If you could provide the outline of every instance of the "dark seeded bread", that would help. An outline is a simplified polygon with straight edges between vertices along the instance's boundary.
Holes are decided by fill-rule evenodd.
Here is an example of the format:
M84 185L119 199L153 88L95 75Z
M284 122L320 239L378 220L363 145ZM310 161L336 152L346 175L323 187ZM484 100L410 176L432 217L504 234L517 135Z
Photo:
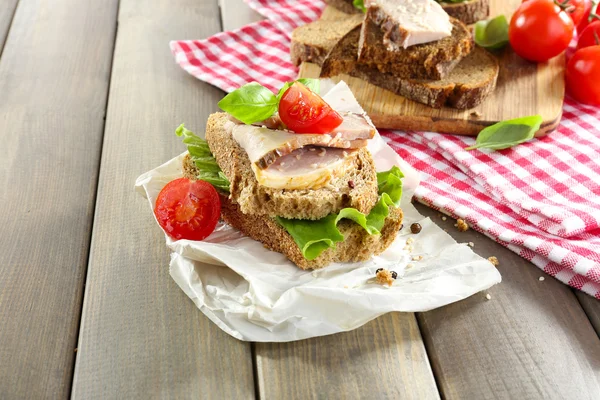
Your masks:
M310 62L321 65L325 57L338 40L351 30L362 22L363 18L362 14L354 14L348 16L346 19L338 21L327 21L319 20L299 27L294 30L292 34L291 50L290 52L292 63L297 66L304 62Z
M451 19L453 26L452 35L434 42L411 46L405 49L391 51L383 44L383 31L369 17L372 8L370 8L360 33L358 52L358 63L372 68L376 68L383 73L389 73L398 78L439 80L447 76L463 57L467 56L472 50L474 45L471 34L466 26L461 22L455 19Z
M439 2L442 7L450 16L459 20L465 24L469 25L481 20L488 19L490 8L489 0L468 0L461 3Z
M353 5L353 0L325 0L325 3L338 9L344 12L349 14L358 13L363 13Z
M287 231L271 217L265 215L247 214L242 213L239 205L234 203L229 197L220 193L221 207L221 217L227 223L249 237L262 243L266 248L283 254L300 268L305 269L314 269L321 268L333 262L353 262L364 261L382 252L389 247L394 240L402 223L403 214L400 208L391 208L380 235L370 235L360 226L349 220L342 220L338 226L345 238L343 242L338 243L334 249L328 249L315 259L310 261L303 257L301 251ZM195 165L187 155L183 161L184 176L190 179L196 179L198 172Z
M397 78L390 74L384 74L376 69L356 64L356 57L360 32L360 27L357 27L342 38L327 56L322 66L321 77L330 77L345 74L364 79L370 83L412 100L437 108L448 106L462 109L474 107L482 102L495 88L499 68L497 59L482 48L476 47L473 52L462 60L446 78L437 81L408 79Z
M246 153L224 127L228 117L226 113L213 113L208 119L206 131L206 140L219 165L231 183L230 189L232 200L240 206L241 213L299 219L319 219L347 207L353 207L364 213L368 213L378 200L377 180L374 162L368 150L364 148L356 152L350 162L354 164L346 175L332 179L327 186L314 190L292 190L274 189L259 185L251 168L251 164Z
M480 20L487 19L490 9L489 0L469 0L459 3L457 3L438 1L442 7L451 17L455 18L468 25L472 24ZM351 0L325 0L327 4L349 14L356 13L360 13L361 11L354 7Z

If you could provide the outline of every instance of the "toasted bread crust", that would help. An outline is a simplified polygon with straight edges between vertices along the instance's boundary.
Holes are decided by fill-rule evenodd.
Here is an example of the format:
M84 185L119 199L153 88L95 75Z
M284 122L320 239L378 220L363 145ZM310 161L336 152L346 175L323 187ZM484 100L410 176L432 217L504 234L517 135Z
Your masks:
M396 78L440 80L447 76L463 57L467 56L472 50L474 45L471 34L466 26L457 19L451 19L453 26L452 36L430 43L425 43L394 51L390 51L384 44L384 34L375 21L381 19L377 13L378 7L370 7L360 32L357 63L363 65L377 69L383 73L393 74ZM398 29L391 28L396 32Z
M360 226L349 220L341 221L338 226L345 239L334 248L324 251L320 256L313 260L306 260L291 236L274 218L265 215L247 214L242 212L239 205L234 203L225 193L219 193L221 202L221 216L226 223L253 239L263 243L266 248L283 254L301 269L315 269L324 267L332 262L355 262L367 260L371 257L382 252L389 247L394 240L402 223L403 214L400 208L391 208L380 235L370 235ZM196 167L188 155L183 159L183 176L194 181L198 173Z
M209 116L206 132L206 138L210 148L219 165L231 183L230 189L232 200L238 204L243 213L299 219L319 219L347 207L353 207L364 213L368 213L377 201L377 178L374 162L367 148L358 150L350 161L352 165L344 176L333 178L326 187L314 190L290 190L270 188L260 185L257 181L246 153L224 127L228 117L226 113L216 113Z
M292 33L290 54L292 63L297 66L304 62L310 62L321 65L325 57L338 40L348 32L361 23L363 18L361 14L352 14L343 20L335 21L322 21L318 20L296 28Z
M455 3L445 2L439 3L442 7L450 16L459 20L465 24L469 25L481 20L487 19L490 11L490 5L489 0L471 0L460 3Z
M450 74L443 80L422 80L398 78L391 74L385 74L374 68L357 64L356 59L360 30L359 26L344 36L333 48L324 61L321 72L321 77L330 77L345 74L360 78L370 83L412 100L437 108L448 106L461 109L474 107L479 104L494 90L499 70L498 62L493 55L478 47L468 56L464 58Z

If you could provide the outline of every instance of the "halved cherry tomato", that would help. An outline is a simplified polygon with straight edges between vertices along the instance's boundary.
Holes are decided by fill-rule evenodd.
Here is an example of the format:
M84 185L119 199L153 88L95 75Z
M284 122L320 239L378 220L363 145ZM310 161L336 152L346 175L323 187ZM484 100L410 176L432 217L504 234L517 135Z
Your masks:
M531 61L544 62L562 53L568 46L573 37L574 31L574 25L572 19L552 0L531 0L521 4L512 17L509 29L509 39L512 49L520 56Z
M556 0L561 4L562 8L571 18L575 26L579 24L587 13L588 17L592 5L591 0ZM531 0L523 0L522 3L526 2Z
M287 89L281 98L278 110L281 119L288 128L296 133L313 133L320 134L330 132L342 123L343 117L330 107L323 99L301 83L295 82Z
M219 219L221 207L219 196L212 185L204 181L191 181L185 178L179 178L168 183L160 192L157 199L154 212L160 225L168 235L175 239L203 240L213 232Z
M593 22L585 28L579 37L577 46L577 50L582 48L596 45L600 45L600 20L598 20Z
M566 77L567 87L572 96L580 102L592 105L600 105L600 71L600 46L596 45L577 50L567 65Z

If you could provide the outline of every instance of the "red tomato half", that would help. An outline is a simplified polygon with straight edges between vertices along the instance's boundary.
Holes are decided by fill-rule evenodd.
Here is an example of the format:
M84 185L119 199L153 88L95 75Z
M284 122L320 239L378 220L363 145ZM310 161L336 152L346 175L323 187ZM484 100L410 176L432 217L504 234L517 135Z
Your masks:
M596 45L577 50L567 65L566 77L567 87L569 91L575 99L583 103L599 106L600 104L600 70L600 46Z
M573 37L574 31L574 24L570 17L555 4L553 0L530 0L520 5L511 19L509 30L509 40L512 48L518 55L528 60L538 62L544 62L562 53L568 46Z
M596 20L587 26L580 35L578 40L577 49L578 50L582 48L596 45L600 45L600 20Z
M307 133L320 134L330 132L342 123L343 118L324 101L321 97L314 93L308 88L299 82L295 82L284 93L280 101L278 110L281 119L288 128L296 133Z
M160 225L168 235L175 239L203 240L213 232L219 219L221 207L219 196L212 185L204 181L191 181L185 178L179 178L168 183L161 191L157 199L154 212Z

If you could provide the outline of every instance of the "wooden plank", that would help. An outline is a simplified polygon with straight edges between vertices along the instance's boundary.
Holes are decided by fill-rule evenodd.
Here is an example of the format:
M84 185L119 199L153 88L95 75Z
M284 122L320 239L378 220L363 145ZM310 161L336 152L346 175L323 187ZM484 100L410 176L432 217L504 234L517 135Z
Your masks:
M141 3L133 0L121 0L118 37L116 43L90 259L72 398L199 398L232 399L253 398L254 390L250 344L238 341L227 335L205 317L171 279L168 272L169 254L163 234L154 221L146 200L132 190L137 175L157 166L185 150L173 130L182 122L200 134L204 129L209 113L216 110L216 103L223 96L220 91L191 77L175 64L168 45L171 39L196 39L208 36L220 30L218 1L176 0L154 0Z
M267 399L292 398L364 398L372 396L378 398L435 399L439 396L414 314L406 313L392 313L377 319L354 331L290 343L255 343L257 384L260 397ZM254 17L239 0L221 0L229 4L222 8L223 26L229 26L233 29L254 21Z
M600 335L600 301L580 291L576 291L575 293L580 303L587 315L590 321L598 335Z
M600 375L597 370L600 357L600 341L570 288L545 274L539 269L516 254L472 230L462 233L458 232L452 219L442 220L435 211L419 206L419 212L429 216L451 234L458 242L474 242L474 251L485 257L496 256L499 260L503 282L487 291L457 303L417 316L435 374L443 397L447 399L481 399L485 398L510 399L518 398L571 399L594 399L600 392ZM485 296L486 292L492 296L489 301Z
M4 0L0 6L0 56L2 53L2 49L9 31L10 26L19 0Z
M23 0L16 11L0 62L0 191L0 344L0 398L67 398L70 391L94 203L106 101L116 26L117 0L90 3L77 0Z
M221 16L222 30L227 31L237 29L247 24L259 21L263 19L261 15L242 3L238 0L219 0L219 4L221 8ZM222 16L228 16L225 18Z
M415 318L412 313L390 313L375 320L354 331L289 343L255 343L257 384L260 397L266 399L303 399L308 398L331 399L357 398L394 399L437 399L439 396Z
M564 83L564 71L565 59L564 54L556 57L548 62L539 64L527 62L515 54L509 47L503 51L495 53L500 65L500 71L495 91L479 105L472 109L460 110L447 107L437 109L415 102L357 78L344 74L332 78L336 81L345 80L353 91L356 97L378 128L454 133L464 135L476 135L485 127L500 121L531 115L540 114L543 118L543 124L537 135L540 136L555 130L560 121L565 88ZM491 15L510 15L522 1L519 0L490 0ZM320 67L311 63L303 63L300 68L299 77L319 77ZM331 20L344 13L332 11L329 6L324 13L324 19Z

